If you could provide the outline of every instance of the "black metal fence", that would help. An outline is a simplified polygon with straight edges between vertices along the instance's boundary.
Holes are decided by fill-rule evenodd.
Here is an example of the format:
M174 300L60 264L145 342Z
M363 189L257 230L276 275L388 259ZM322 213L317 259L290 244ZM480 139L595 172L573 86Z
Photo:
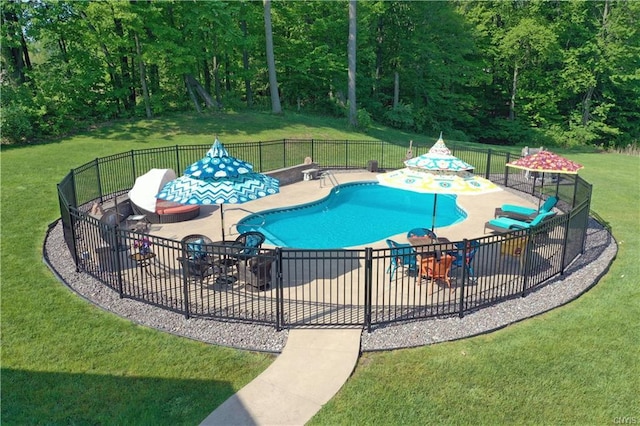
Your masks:
M477 166L475 172L502 185L537 196L557 195L561 214L532 229L462 241L461 247L478 246L473 263L473 277L466 267L453 268L450 284L426 282L418 272L398 269L392 279L389 271L394 259L390 249L331 250L261 249L252 261L238 261L205 277L195 277L187 271L182 261L187 249L182 242L145 234L99 221L89 213L93 202L104 203L129 190L137 177L152 168L184 169L204 155L209 146L177 146L133 151L95 160L71 171L57 186L65 239L79 270L96 278L124 298L131 298L192 317L203 317L270 324L278 328L309 326L364 326L369 329L386 323L438 316L458 316L511 298L524 296L563 271L584 249L592 186L578 176L555 176L542 182L523 178L521 173L513 173L504 165L515 158L504 152L451 148L458 157ZM374 159L382 169L397 168L406 153L405 148L378 141L281 140L275 141L225 145L232 155L253 163L256 170L264 172L300 164L308 156L325 168L363 169ZM225 245L211 242L205 249L215 259L225 259ZM134 247L145 238L152 239L152 254L141 257ZM437 252L446 253L451 247L442 245Z

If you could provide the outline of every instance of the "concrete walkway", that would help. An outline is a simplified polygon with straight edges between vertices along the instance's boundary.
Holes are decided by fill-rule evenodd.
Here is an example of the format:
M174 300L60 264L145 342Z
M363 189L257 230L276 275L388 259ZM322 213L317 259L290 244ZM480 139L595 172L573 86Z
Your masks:
M291 329L289 333L285 348L273 363L260 375L223 403L204 420L200 425L303 425L327 402L336 394L354 370L359 354L361 329Z

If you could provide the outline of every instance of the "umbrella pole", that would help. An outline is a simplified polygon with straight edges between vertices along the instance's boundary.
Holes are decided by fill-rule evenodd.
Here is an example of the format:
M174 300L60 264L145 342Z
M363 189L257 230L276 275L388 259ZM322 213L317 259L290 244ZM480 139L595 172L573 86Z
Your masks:
M222 239L222 241L225 241L224 224L224 217L223 208L223 204L220 204L221 223Z
M542 176L542 180L541 184L540 195L538 198L538 210L540 209L541 201L541 200L543 196L544 188L544 184L545 174L543 171Z
M434 202L432 218L432 224L431 231L434 232L435 225L436 219L436 214L437 198L437 194L434 194Z

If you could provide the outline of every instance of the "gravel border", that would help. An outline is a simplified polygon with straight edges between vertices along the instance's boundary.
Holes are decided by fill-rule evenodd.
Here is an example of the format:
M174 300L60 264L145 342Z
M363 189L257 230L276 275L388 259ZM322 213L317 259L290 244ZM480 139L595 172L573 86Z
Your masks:
M585 250L567 269L564 275L552 278L543 286L523 298L519 297L468 314L461 318L428 319L379 327L368 333L363 329L361 344L361 351L377 351L413 347L454 340L491 332L566 304L577 298L596 284L608 270L617 253L617 245L611 234L595 220L590 218L588 226ZM139 324L177 335L212 344L254 351L278 353L285 347L288 330L278 332L271 326L195 318L187 319L183 315L129 299L120 299L117 293L87 274L76 272L75 265L64 240L61 223L59 219L50 226L43 247L43 259L58 279L72 291L96 306Z

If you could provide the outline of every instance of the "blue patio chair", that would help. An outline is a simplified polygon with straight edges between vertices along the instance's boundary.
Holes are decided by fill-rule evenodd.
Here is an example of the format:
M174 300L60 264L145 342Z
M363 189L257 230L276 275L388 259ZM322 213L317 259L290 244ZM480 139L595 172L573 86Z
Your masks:
M545 212L537 215L531 222L527 222L506 217L499 217L491 220L485 223L485 229L491 229L500 232L508 232L509 230L528 229L536 226L546 220L554 216L556 212Z
M500 209L496 209L496 217L504 216L523 221L533 220L538 214L551 212L559 200L556 196L551 196L537 209L530 208L511 204L503 204Z
M390 282L393 278L394 274L399 267L405 268L409 271L417 271L418 267L416 254L411 245L400 243L387 238L386 243L391 249L391 263L387 269L386 273L390 273Z
M231 254L235 259L246 260L257 255L258 255L260 249L265 240L265 235L257 231L249 231L239 235L233 245L238 247L237 253Z
M458 252L452 253L455 257L455 258L452 264L452 269L464 266L466 268L468 277L471 282L475 282L477 280L475 276L473 267L472 263L478 249L480 245L478 241L468 241L465 249L464 242L457 243Z

